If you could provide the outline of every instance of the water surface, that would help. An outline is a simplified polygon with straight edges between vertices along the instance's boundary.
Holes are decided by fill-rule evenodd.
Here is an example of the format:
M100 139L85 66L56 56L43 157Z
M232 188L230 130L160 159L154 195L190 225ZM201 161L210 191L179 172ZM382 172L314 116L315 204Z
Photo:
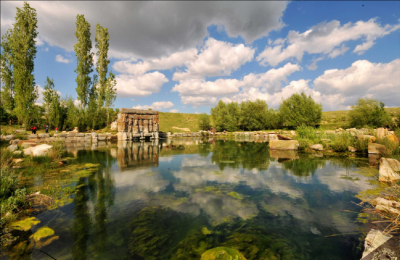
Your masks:
M364 226L355 220L360 208L354 204L359 202L355 196L358 192L371 187L366 177L357 173L357 165L368 162L367 158L325 157L320 154L305 154L292 151L270 151L267 143L219 140L186 139L163 142L122 142L93 150L68 148L69 156L77 156L76 163L100 163L100 167L88 176L72 181L77 190L64 205L36 216L41 222L20 238L29 241L29 236L41 227L47 226L54 230L58 238L41 248L28 251L13 249L12 253L16 258L50 259L48 255L60 259L200 259L201 254L208 249L219 246L237 248L249 259L360 259L363 248L363 236L361 232Z

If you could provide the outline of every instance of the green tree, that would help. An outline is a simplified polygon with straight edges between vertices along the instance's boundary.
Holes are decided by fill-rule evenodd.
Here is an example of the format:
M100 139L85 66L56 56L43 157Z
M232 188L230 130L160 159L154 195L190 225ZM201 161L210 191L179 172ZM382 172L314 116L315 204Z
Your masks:
M278 129L282 128L283 122L282 118L279 112L279 110L270 108L268 112L268 118L266 126L267 129Z
M96 26L95 46L97 50L96 55L98 58L96 65L96 70L99 76L97 90L98 92L98 109L102 108L105 100L107 79L108 66L110 62L108 58L109 42L109 36L108 29L101 26L100 27L99 22Z
M91 88L90 87L89 97L89 101L86 116L87 117L86 121L86 125L88 128L95 129L99 126L98 121L98 106L97 108L98 93L96 90L96 86L98 86L98 76L94 74L93 80L93 84ZM82 123L80 126L79 124L79 129L84 129L85 127Z
M80 121L79 116L79 110L75 105L74 100L71 96L67 96L65 100L62 100L62 106L64 110L65 118L63 124L63 129L71 129L76 126L78 126L78 122Z
M279 108L279 111L284 123L289 126L294 126L307 125L311 125L314 123L318 123L321 121L322 113L322 105L315 102L309 94L308 98L303 92L300 94L294 94L286 100L283 100Z
M37 17L36 10L30 7L28 3L24 2L23 9L17 8L16 21L13 26L13 28L9 43L12 56L12 68L13 70L12 77L14 85L15 112L19 120L23 122L27 127L34 116L34 113L38 111L34 108L34 104L38 96L38 91L35 83L33 71L34 71L34 61L37 52L35 39L38 35L37 28Z
M241 103L240 108L241 112L240 116L240 120L241 126L245 129L252 131L253 130L261 130L266 128L269 113L268 112L268 107L267 103L263 100L258 99L255 101L245 101Z
M240 109L240 107L238 103L236 102L231 102L227 104L227 110L228 112L225 119L225 127L224 127L227 131L234 132L232 131L237 131L239 127Z
M218 104L213 108L211 108L211 113L214 124L215 127L217 131L220 131L225 130L225 120L228 114L228 112L226 104L221 100L219 100Z
M117 81L116 83L115 75L110 71L106 82L105 89L105 105L107 112L107 126L110 122L110 108L113 104L116 99L116 87Z
M2 89L1 93L2 103L5 109L11 112L15 108L14 97L14 90L13 71L13 67L12 52L10 44L11 39L12 35L12 30L8 30L2 37L1 48L2 48L0 56L1 79L2 83Z
M352 110L350 110L348 115L351 127L355 127L359 128L367 126L372 127L382 127L386 124L391 125L392 121L388 113L385 111L384 106L385 106L383 102L380 102L374 99L366 98L359 98L356 105L351 106Z
M199 120L199 129L202 130L209 130L211 126L209 115L205 114L207 113L202 113L201 115L200 113Z
M59 127L61 127L63 115L62 117L62 110L60 102L60 97L57 91L55 90L54 85L54 81L48 77L47 78L45 84L43 95L44 102L43 106L45 111L45 116L49 125L50 128Z
M77 66L75 71L77 74L76 82L77 84L76 92L77 90L78 99L80 102L80 108L81 116L83 116L83 112L88 104L89 99L89 95L91 84L91 79L90 75L93 71L93 53L90 52L92 48L91 36L90 29L90 24L85 20L84 15L77 15L76 26L76 30L75 34L77 41L74 46L75 51L77 59Z

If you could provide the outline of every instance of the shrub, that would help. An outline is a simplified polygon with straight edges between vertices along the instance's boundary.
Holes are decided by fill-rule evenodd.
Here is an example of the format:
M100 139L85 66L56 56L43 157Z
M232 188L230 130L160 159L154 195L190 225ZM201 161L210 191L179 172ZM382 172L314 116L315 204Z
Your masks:
M199 119L198 123L199 121L199 129L202 130L209 130L211 126L209 115L208 115L205 113L204 113L200 115Z

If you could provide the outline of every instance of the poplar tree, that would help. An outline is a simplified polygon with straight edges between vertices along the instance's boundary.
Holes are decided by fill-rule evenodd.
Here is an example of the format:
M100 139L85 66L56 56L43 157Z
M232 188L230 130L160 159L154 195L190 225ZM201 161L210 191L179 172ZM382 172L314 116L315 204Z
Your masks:
M77 41L74 47L77 59L77 67L75 71L77 74L76 82L77 84L76 92L77 90L77 97L80 102L80 109L82 114L88 103L91 81L90 73L94 72L93 71L93 53L90 52L92 48L91 36L90 29L90 24L85 20L84 15L77 15L76 26L76 30L75 34Z
M54 87L54 81L49 79L49 77L47 77L46 83L44 88L45 90L43 93L44 104L43 105L45 112L46 118L50 127L55 127L60 125L62 117L61 112L60 97Z
M98 111L103 107L105 99L107 79L108 66L110 62L108 58L109 42L109 36L108 29L103 27L98 23L96 27L95 46L97 50L96 54L98 58L96 65L96 70L98 74L98 84L97 88L98 96Z
M0 45L1 45L2 51L0 55L1 80L3 87L2 85L1 97L4 108L11 112L15 108L14 97L14 85L13 76L12 55L10 43L12 34L12 30L8 30L2 37L2 41Z
M30 7L28 3L24 2L23 9L17 8L16 19L9 42L12 56L12 62L14 90L15 108L14 110L19 120L23 122L27 128L35 110L34 108L34 104L38 96L38 91L35 83L33 71L34 71L34 61L37 52L35 39L38 35L37 28L37 17L36 10Z
M115 75L110 70L105 86L105 106L107 110L107 126L109 123L109 121L110 105L111 107L116 99L116 82Z

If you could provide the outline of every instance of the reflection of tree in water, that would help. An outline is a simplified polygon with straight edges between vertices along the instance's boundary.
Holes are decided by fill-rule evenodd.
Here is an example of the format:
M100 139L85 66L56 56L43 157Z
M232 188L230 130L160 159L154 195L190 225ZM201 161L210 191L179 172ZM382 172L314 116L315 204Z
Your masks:
M300 155L300 158L296 160L292 160L288 161L282 163L284 169L290 171L293 175L301 177L305 177L311 175L309 174L314 175L317 169L325 166L326 162L326 160L321 158L314 157L310 157L307 155Z
M75 204L74 212L75 216L72 231L72 236L74 240L73 251L72 249L74 259L87 259L89 239L92 231L94 236L94 249L96 253L103 253L106 249L106 231L107 207L113 205L115 193L114 181L111 177L111 168L112 164L115 160L108 153L88 152L86 155L86 163L90 158L90 161L101 163L102 166L88 178L81 178L78 184L79 188L75 196L74 204ZM94 206L94 223L92 223L92 218L89 212L89 205L90 200Z
M223 170L228 166L232 168L237 168L241 167L245 169L255 169L264 170L268 169L270 160L269 155L269 151L268 147L266 143L256 143L244 142L240 143L232 140L227 141L217 140L213 148L213 154L211 159L213 163L217 163L221 171Z

